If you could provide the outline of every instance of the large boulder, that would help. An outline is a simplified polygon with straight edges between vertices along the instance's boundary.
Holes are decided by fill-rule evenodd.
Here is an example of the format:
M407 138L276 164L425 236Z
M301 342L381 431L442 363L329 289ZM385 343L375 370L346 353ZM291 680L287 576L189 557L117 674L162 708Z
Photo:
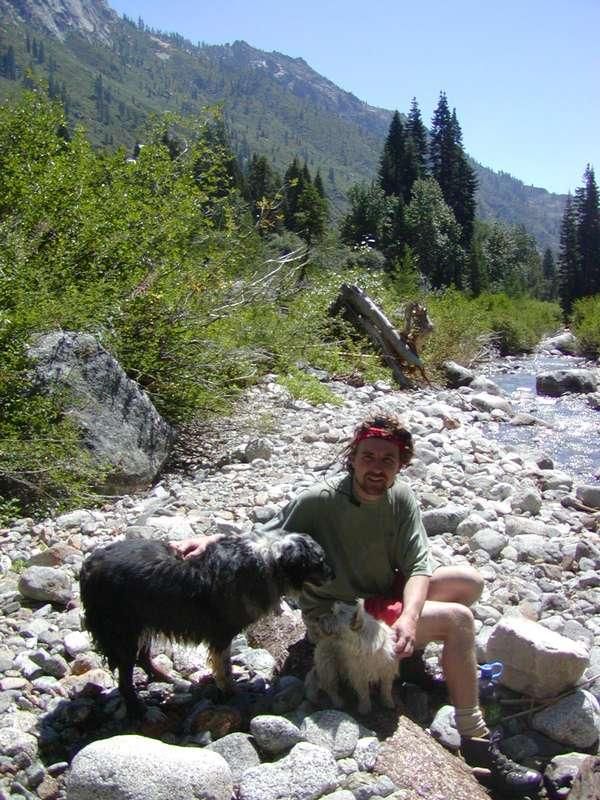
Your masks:
M568 393L591 393L596 391L598 383L596 375L592 370L582 369L560 369L562 370L546 371L536 375L536 394L556 397Z
M505 667L500 682L512 690L538 698L551 697L574 685L581 676L589 663L589 655L584 645L567 638L533 621L519 617L503 617L492 630L488 639L486 649L486 659L490 661L502 661Z
M230 800L233 790L231 770L222 756L207 749L169 745L150 738L134 735L124 735L96 741L82 749L73 760L66 786L66 800L172 800L178 798L205 800Z
M578 348L578 343L574 334L567 330L559 333L551 337L543 339L538 346L538 350L547 351L558 351L567 355L572 355L576 353Z
M128 378L116 360L89 334L57 331L37 337L29 349L29 355L35 363L35 382L46 390L66 392L66 412L80 430L84 444L98 461L108 466L109 473L103 490L117 492L138 490L149 484L161 469L169 453L172 436L171 428L159 415L145 392L132 380Z
M447 751L421 728L406 717L400 715L394 733L388 736L381 744L375 767L376 772L389 776L395 784L405 790L407 798L426 798L433 800L490 800L486 791L475 779L470 768L460 759ZM377 730L377 721L369 720L370 724Z

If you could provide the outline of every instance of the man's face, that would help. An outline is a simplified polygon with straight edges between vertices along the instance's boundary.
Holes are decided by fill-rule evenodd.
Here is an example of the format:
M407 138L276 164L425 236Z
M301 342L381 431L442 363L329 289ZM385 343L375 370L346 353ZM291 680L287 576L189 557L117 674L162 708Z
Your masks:
M400 460L398 446L383 439L375 438L371 438L360 441L354 455L351 460L354 469L353 478L353 488L358 499L365 502L377 500L391 487L400 468Z

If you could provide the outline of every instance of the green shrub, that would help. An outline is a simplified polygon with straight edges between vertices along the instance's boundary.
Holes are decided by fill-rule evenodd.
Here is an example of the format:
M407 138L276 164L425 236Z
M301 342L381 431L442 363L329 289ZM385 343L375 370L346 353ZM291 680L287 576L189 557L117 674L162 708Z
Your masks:
M314 405L330 404L337 405L341 405L343 401L340 397L333 392L327 385L319 381L317 378L299 370L295 369L284 375L279 376L278 382L288 390L293 398L304 400Z
M592 358L597 358L600 354L600 295L596 295L589 297L583 298L575 302L573 309L571 324L573 332L578 340L581 353L586 356Z

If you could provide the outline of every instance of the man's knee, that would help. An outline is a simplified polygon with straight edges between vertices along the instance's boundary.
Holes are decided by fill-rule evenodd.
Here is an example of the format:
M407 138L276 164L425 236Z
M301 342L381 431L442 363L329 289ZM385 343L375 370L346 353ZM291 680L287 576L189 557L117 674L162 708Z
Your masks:
M446 639L458 639L470 641L474 639L474 618L470 608L460 603L447 603L442 613L444 620L446 632Z
M484 587L484 581L480 573L474 568L468 565L440 567L434 571L430 583L428 599L444 602L452 602L470 606L480 598Z

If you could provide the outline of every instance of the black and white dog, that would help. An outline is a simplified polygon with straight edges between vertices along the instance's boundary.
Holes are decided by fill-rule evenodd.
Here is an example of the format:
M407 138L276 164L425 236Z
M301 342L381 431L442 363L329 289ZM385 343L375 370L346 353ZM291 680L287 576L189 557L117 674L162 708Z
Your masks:
M150 653L153 637L162 635L174 640L192 643L206 642L215 680L220 689L230 692L232 684L229 650L231 640L248 625L276 608L282 596L297 594L307 582L319 585L332 579L334 575L322 549L310 536L277 530L259 537L249 536L224 537L210 543L202 555L185 560L165 543L145 540L122 540L95 551L84 562L80 577L81 597L85 613L85 625L91 634L97 649L105 655L111 669L118 669L120 690L131 716L139 716L143 709L133 686L133 669L136 662L152 677L165 678L152 662Z

